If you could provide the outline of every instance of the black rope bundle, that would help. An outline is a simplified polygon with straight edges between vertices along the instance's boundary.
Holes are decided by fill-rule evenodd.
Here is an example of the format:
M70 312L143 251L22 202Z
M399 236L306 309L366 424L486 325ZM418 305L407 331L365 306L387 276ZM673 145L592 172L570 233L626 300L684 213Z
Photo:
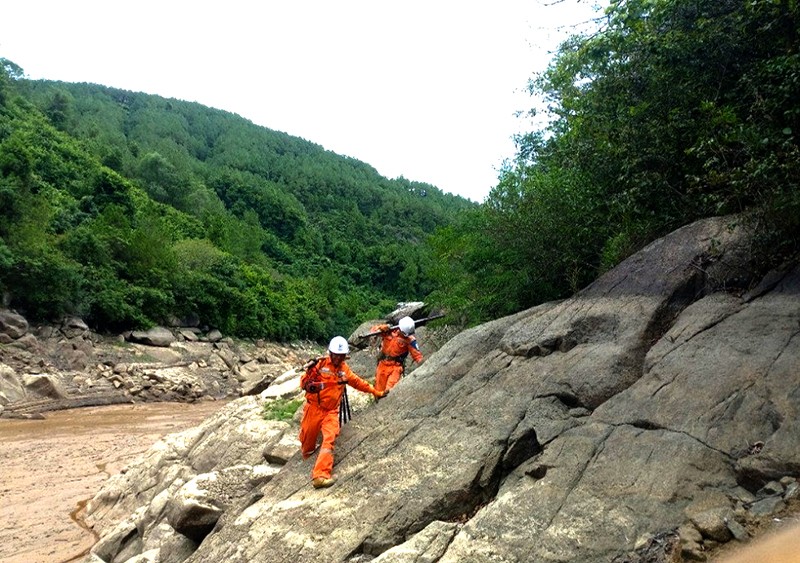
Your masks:
M344 387L342 396L340 401L339 410L339 423L341 427L348 422L351 418L351 412L347 393L347 389L348 388Z

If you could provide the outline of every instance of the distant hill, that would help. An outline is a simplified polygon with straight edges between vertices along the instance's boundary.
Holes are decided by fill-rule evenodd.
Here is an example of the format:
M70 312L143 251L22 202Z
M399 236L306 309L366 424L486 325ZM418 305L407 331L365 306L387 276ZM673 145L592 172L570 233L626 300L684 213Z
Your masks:
M96 85L24 80L20 67L4 59L0 85L0 285L8 305L42 320L77 313L98 330L117 330L164 322L173 317L190 318L240 336L323 339L392 308L397 301L424 298L432 288L427 272L431 257L426 238L476 204L425 183L383 177L370 165L334 153L308 141L256 125L238 115L193 103Z

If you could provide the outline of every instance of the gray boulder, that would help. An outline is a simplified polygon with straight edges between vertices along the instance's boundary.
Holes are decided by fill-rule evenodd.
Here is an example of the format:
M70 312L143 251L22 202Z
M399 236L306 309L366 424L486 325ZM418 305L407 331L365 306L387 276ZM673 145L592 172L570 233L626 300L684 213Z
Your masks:
M90 331L89 327L82 319L75 317L70 317L63 320L61 327L61 331L64 336L69 339L81 337L88 335Z
M176 339L173 333L169 329L162 327L155 327L145 331L133 331L130 336L130 340L133 342L150 346L169 347Z
M24 385L14 370L5 364L0 364L0 405L7 405L12 402L20 400L25 397L26 394Z
M40 396L58 400L63 399L67 396L66 390L58 377L54 375L44 374L32 374L23 377L23 382L27 393L32 393Z
M198 475L182 486L169 500L166 507L166 518L171 527L180 534L196 541L201 541L213 528L224 511L249 494L254 487L266 482L274 476L279 469L265 465L256 467L245 465L236 465L217 471Z
M191 560L314 561L344 561L352 552L375 556L404 544L434 521L465 522L442 556L442 560L603 560L632 549L640 535L683 524L688 500L708 488L729 489L738 484L725 454L711 449L691 435L662 428L599 419L594 411L643 378L646 354L686 307L715 288L715 284L741 274L745 265L736 260L745 235L722 220L700 222L657 242L568 301L544 305L473 329L453 338L394 389L390 396L345 426L337 446L338 485L324 493L296 486L307 476L290 464L264 488L264 497L203 542ZM298 546L315 544L325 537L325 550L312 551ZM288 512L274 507L287 501L298 507ZM314 500L323 493L328 501L322 504Z
M420 316L426 305L424 302L403 302L398 304L396 309L387 315L386 320L391 324L397 324L402 317L409 316L416 318Z
M28 323L26 319L20 315L7 310L0 310L0 334L5 334L12 340L18 339L28 332Z

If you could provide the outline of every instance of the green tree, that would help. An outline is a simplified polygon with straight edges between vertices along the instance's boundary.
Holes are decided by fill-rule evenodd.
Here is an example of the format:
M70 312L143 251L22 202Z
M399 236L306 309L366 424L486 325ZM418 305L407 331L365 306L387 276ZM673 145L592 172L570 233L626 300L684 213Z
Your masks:
M640 244L695 218L756 208L778 196L796 191L797 176L795 131L799 127L797 105L787 92L798 79L798 8L795 2L764 2L660 0L630 0L613 2L607 11L607 25L596 35L575 38L563 45L550 68L532 85L549 99L556 117L546 142L524 140L520 151L541 166L577 169L607 203L612 226L609 238L618 240L621 233Z
M71 96L66 92L57 90L54 94L51 102L45 113L55 127L61 130L66 130L69 122L72 108L72 103Z
M741 2L734 0L614 0L594 33L574 36L562 44L547 70L530 82L530 93L547 104L551 120L543 130L533 131L517 138L517 152L480 210L432 238L439 265L434 272L441 297L470 322L484 320L571 293L654 238L703 216L745 211L760 220L763 239L786 255L800 248L799 164L797 138L799 110L791 94L800 84L800 40L797 2Z
M11 87L11 83L13 80L17 80L23 77L24 72L20 66L5 58L0 58L0 105L5 105Z
M145 189L150 196L157 201L165 203L173 203L179 200L177 192L180 184L180 179L176 169L166 158L157 152L153 152L143 155L139 164L139 176Z

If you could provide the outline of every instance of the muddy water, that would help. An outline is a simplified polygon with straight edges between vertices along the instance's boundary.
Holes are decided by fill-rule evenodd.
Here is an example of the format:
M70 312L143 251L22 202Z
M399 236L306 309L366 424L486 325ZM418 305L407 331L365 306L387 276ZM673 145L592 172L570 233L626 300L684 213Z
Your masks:
M194 404L158 403L94 407L47 413L45 420L22 420L0 419L0 563L57 563L80 560L96 540L92 532L84 527L81 516L86 501L92 497L108 477L117 473L144 452L162 436L195 426L220 409L225 403L208 401Z

